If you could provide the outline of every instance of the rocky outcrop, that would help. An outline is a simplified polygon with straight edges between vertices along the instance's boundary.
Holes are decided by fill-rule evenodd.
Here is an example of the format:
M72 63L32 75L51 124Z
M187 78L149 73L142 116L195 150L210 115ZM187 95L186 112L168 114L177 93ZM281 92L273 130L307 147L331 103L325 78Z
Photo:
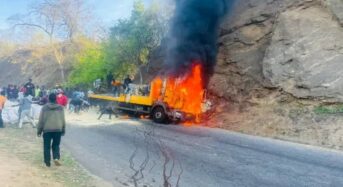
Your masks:
M343 68L342 54L343 31L342 24L343 5L342 0L248 0L244 1L238 1L230 14L221 26L218 47L217 64L208 86L209 93L216 97L241 104L253 97L265 97L271 90L279 90L299 98L314 98L337 101L343 101L343 84L341 80ZM159 72L165 56L164 51L160 49L149 66L148 81L155 72Z
M229 16L222 25L219 41L219 50L215 72L209 84L209 90L215 95L230 101L238 102L246 100L254 90L261 88L264 80L263 75L262 64L266 50L269 45L273 32L274 23L276 18L280 11L293 4L300 2L295 0L270 0L266 1L262 0L248 0L238 2Z
M343 4L341 0L271 0L267 1L257 0L248 0L237 4L230 16L222 26L219 42L219 52L215 72L209 84L209 89L215 96L239 103L259 94L269 89L279 89L298 98L317 98L326 100L343 101L343 78L342 51L343 33L342 22Z
M294 9L289 9L283 12L279 17L276 24L271 43L265 55L263 63L263 71L265 79L270 82L273 86L281 88L285 91L299 98L312 98L343 102L343 29L339 23L334 19L332 19L332 14L322 6L317 5L306 8L302 7Z

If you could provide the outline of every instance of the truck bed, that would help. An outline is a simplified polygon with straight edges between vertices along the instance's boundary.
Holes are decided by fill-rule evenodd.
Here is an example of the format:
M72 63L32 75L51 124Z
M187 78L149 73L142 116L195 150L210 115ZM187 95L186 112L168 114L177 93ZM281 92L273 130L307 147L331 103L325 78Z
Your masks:
M122 95L118 97L108 94L89 94L88 97L93 99L97 99L110 101L124 103L136 104L138 105L151 106L153 105L153 101L151 97L147 96L142 96L130 95L132 96L126 95Z

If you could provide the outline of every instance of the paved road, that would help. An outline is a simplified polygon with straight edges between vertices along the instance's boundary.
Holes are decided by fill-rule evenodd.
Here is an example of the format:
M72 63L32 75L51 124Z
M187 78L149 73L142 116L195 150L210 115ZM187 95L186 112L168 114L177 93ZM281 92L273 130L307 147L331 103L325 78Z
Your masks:
M83 126L71 125L64 140L64 144L81 163L86 168L96 175L115 184L121 184L125 186L170 186L193 187L268 186L343 186L343 154L339 152L273 140L232 133L223 130L194 127L188 128L177 126L161 126L147 122L131 121L119 121L115 125Z

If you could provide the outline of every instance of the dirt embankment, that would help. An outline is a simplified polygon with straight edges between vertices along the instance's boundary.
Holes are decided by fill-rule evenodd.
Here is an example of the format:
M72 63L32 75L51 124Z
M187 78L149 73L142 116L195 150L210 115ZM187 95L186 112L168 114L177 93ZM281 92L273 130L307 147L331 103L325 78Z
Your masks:
M226 129L242 133L273 138L278 139L312 145L330 148L334 149L343 150L343 104L324 104L320 102L309 100L300 100L288 95L283 95L278 92L273 92L268 97L258 98L253 98L249 100L250 107L246 108L240 108L232 103L218 104L214 115L211 120L207 122L207 125Z

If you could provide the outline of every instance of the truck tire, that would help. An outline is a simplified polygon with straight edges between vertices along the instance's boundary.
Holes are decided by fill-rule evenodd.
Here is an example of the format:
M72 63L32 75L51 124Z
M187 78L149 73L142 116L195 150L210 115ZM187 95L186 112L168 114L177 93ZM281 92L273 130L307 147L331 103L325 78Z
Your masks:
M167 116L163 107L158 107L154 108L151 115L152 115L152 118L154 122L159 123L165 123L165 122L167 118Z

